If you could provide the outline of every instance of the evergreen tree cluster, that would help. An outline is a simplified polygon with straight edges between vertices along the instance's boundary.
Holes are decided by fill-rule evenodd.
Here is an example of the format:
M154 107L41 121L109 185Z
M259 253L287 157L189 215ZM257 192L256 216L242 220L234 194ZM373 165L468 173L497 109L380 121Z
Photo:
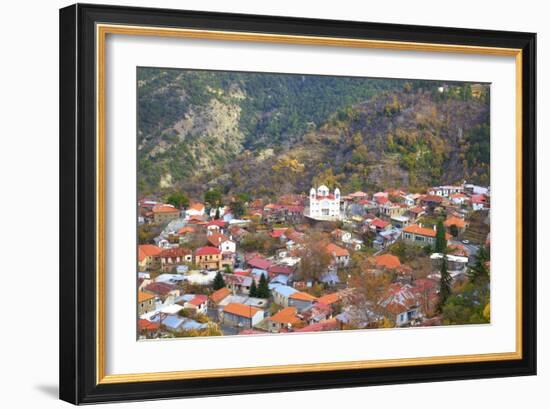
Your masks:
M255 280L253 280L249 291L249 295L252 297L261 298L269 298L271 294L271 292L268 286L268 282L266 277L265 274L261 274L261 276L258 284L257 286Z

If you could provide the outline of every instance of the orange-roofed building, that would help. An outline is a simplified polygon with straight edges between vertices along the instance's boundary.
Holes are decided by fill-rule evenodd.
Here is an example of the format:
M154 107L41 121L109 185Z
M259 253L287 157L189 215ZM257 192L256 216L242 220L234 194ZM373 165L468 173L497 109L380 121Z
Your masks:
M196 229L194 227L188 226L184 226L177 231L177 234L182 236L195 233Z
M334 261L337 265L344 266L344 267L349 264L350 254L348 250L337 245L333 243L329 243L326 247L326 251L333 257Z
M211 303L212 303L216 305L218 304L227 297L231 294L231 290L226 287L224 287L214 292L209 296Z
M323 304L330 306L339 302L341 297L340 297L339 293L330 293L332 294L327 294L317 299L317 302Z
M450 216L452 217L449 217L445 220L444 225L447 229L450 229L452 225L455 225L458 229L459 232L463 232L468 226L467 222L463 219L455 216Z
M432 228L427 228L417 224L412 224L403 229L402 236L405 241L412 244L423 246L429 245L432 246L435 244L436 232L435 226ZM451 237L451 234L445 233L446 238L448 241Z
M282 309L276 313L268 319L269 323L268 327L270 332L279 332L283 329L287 330L293 327L299 327L305 324L297 315L298 311L296 307L287 307Z
M140 291L138 291L138 301L137 299L138 307L138 315L142 316L141 315L155 310L155 304L156 296L152 294L147 293Z
M143 319L139 319L138 324L139 331L143 333L153 333L159 330L160 326L161 325L157 322L151 322L147 320Z
M158 264L160 259L159 257L162 250L161 248L155 245L149 244L143 244L138 246L138 265L139 269L143 271L151 268Z
M288 305L296 308L301 311L310 307L317 299L317 298L305 292L297 291L299 292L295 292L288 297Z
M195 264L201 268L208 270L213 270L220 269L222 258L221 251L216 247L207 246L196 249L195 254Z
M222 312L221 319L222 323L229 326L245 328L251 328L264 319L264 311L258 308L252 307L252 306L239 303L229 303L224 308Z
M199 217L204 215L205 213L205 208L204 204L200 203L192 203L188 208L186 211L186 218L190 218L194 216L198 216Z
M169 222L172 220L179 218L180 213L179 209L175 208L174 206L165 204L155 206L152 210L153 218L153 223L160 224Z
M381 268L383 268L391 270L395 269L401 266L401 263L398 257L394 255L390 254L384 254L382 255L376 256L375 259L376 267Z

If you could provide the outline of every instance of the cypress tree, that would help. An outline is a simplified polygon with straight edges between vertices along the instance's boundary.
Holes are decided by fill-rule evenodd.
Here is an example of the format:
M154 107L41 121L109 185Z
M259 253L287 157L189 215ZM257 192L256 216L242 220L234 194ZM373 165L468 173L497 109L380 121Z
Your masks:
M226 285L226 284L222 275L220 271L218 271L213 281L213 288L214 290L218 290L225 287Z
M442 221L440 220L437 225L436 230L435 252L440 253L444 253L447 247L447 244L445 228Z
M258 297L261 298L269 298L270 296L270 292L266 276L262 274L259 281L258 292Z
M451 283L452 279L448 271L448 266L447 257L446 253L443 253L443 257L441 261L440 269L440 273L441 277L440 280L439 303L439 310L441 311L443 306L451 294Z
M258 297L258 291L255 280L253 278L249 291L249 296L252 297Z

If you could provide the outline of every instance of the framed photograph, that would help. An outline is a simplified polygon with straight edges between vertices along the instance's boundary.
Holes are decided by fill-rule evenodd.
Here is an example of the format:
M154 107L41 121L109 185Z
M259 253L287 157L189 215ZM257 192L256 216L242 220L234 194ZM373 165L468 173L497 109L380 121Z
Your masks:
M60 10L60 239L60 399L76 404L117 401L314 389L536 374L535 34L527 33L90 5L74 5Z

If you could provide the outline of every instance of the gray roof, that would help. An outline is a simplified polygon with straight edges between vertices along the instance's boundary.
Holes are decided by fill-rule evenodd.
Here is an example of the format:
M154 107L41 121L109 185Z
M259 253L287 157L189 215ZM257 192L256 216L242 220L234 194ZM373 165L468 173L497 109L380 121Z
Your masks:
M277 286L272 290L280 294L285 297L288 297L293 294L297 292L297 290L292 287L284 285L279 285L281 286Z
M184 323L185 319L186 318L179 317L175 315L170 315L168 316L162 320L162 324L169 328L174 330L179 329L180 326Z
M199 323L196 321L190 319L186 319L182 326L183 331L184 330L198 330L203 329L208 327L208 323Z

